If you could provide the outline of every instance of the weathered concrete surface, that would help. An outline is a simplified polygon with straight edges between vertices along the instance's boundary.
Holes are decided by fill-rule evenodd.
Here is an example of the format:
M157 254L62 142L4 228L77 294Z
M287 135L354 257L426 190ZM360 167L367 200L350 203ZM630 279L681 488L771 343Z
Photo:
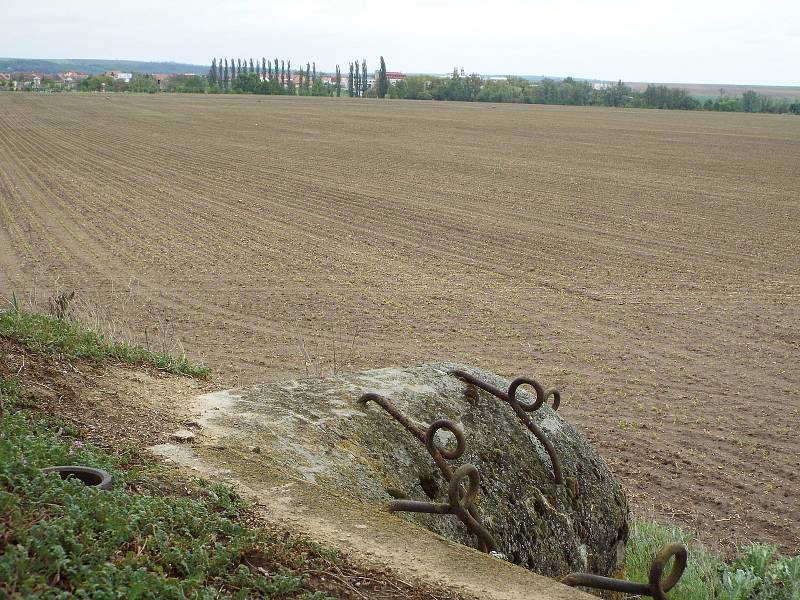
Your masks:
M308 481L295 478L275 464L256 461L252 452L222 446L219 439L209 436L200 445L164 444L152 448L155 453L201 476L234 485L239 493L250 501L267 522L338 550L357 564L383 571L389 569L403 580L447 593L454 592L464 600L591 600L595 597L474 549L450 541L420 526L404 521L364 503ZM216 433L212 423L217 417L204 411L225 412L229 401L224 394L213 394L203 398L198 415Z
M429 500L421 481L430 494L432 481L439 485L439 502L446 498L446 489L423 445L376 405L357 405L358 396L367 391L377 392L390 399L403 413L424 426L437 419L448 418L460 425L466 435L467 451L453 466L469 462L481 471L481 492L477 504L484 524L493 534L500 550L510 561L547 576L558 577L575 570L611 575L622 566L627 538L627 504L622 490L596 452L583 437L546 405L532 416L553 443L561 458L567 485L554 485L550 460L540 443L528 433L507 404L447 374L457 367L506 390L508 382L490 374L460 365L441 363L400 369L379 369L335 378L298 380L208 395L205 402L215 405L204 425L215 431L220 451L248 456L246 468L240 458L229 461L233 470L245 468L250 476L259 472L280 472L290 479L307 482L380 510L395 497ZM417 523L453 541L474 546L474 539L459 521L450 516L397 513L397 517ZM532 400L526 392L519 392L522 400Z

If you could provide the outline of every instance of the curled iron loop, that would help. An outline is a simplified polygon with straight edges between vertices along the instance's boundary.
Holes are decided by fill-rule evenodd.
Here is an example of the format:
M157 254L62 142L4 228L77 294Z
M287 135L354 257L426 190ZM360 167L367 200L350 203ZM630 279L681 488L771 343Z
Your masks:
M441 504L411 500L396 500L389 503L390 511L404 511L456 515L478 539L480 549L488 553L495 549L495 543L490 533L481 524L479 514L473 501L479 490L480 476L474 465L464 465L454 472L446 461L460 458L466 450L466 442L463 432L452 421L445 419L436 420L425 429L414 423L399 411L390 400L376 393L365 393L357 400L361 404L366 404L371 401L376 403L413 435L423 443L445 480L449 482L448 504ZM456 440L456 448L449 450L436 445L435 434L442 429L452 433ZM466 491L460 484L465 479L469 479L469 486Z
M473 515L471 509L480 488L480 476L476 467L470 464L464 464L454 472L449 484L447 504L408 500L396 500L389 503L389 510L393 512L405 511L438 514L450 514L456 516L480 542L481 550L488 553L494 551L496 547L494 540L490 533ZM461 484L465 479L469 482L465 493Z
M672 544L663 548L655 557L651 565L648 583L633 582L586 573L571 573L561 580L566 585L573 587L585 587L653 597L656 600L668 600L667 593L678 583L686 567L688 556L686 548L680 544ZM666 578L662 581L663 572L669 562L674 556L675 560Z
M509 387L507 394L509 398L509 402L516 400L522 410L526 412L536 412L552 395L553 399L552 409L557 411L561 400L561 396L559 391L555 389L551 389L545 390L540 383L533 379L521 377L512 381ZM529 385L535 390L536 399L533 403L527 404L516 398L516 391L522 385Z
M471 505L472 505L479 491L480 480L480 476L476 467L470 464L466 464L457 469L450 483L448 491L448 497L451 507L458 507L462 510ZM460 492L460 484L464 479L468 479L468 484L466 495Z
M544 447L547 452L553 466L554 482L561 486L564 482L563 472L560 459L552 443L545 434L529 417L527 413L537 410L551 394L554 399L554 409L560 404L560 393L556 390L545 390L537 381L526 378L517 378L510 384L508 392L502 390L477 378L469 373L459 370L452 370L449 374L488 392L498 398L508 403L512 408L519 419ZM537 400L531 404L521 404L516 397L516 392L521 384L527 384L532 386L536 392Z
M544 387L535 380L527 378L521 377L512 381L507 392L509 402L517 402L521 409L526 412L533 412L539 409L544 402ZM536 398L534 402L530 404L526 404L516 397L517 388L526 384L531 386L535 393Z
M686 568L688 560L688 554L686 548L680 544L671 544L662 549L656 556L651 566L649 583L652 591L651 595L657 600L663 600L666 598L665 593L669 591L677 584ZM669 561L673 556L675 560L665 580L662 583L662 574Z
M426 447L433 456L436 450L446 459L451 460L460 458L463 454L466 448L466 443L463 432L450 421L445 419L440 419L433 422L426 431L425 436ZM454 435L457 445L454 450L450 450L437 446L435 442L435 434L442 429L448 431Z

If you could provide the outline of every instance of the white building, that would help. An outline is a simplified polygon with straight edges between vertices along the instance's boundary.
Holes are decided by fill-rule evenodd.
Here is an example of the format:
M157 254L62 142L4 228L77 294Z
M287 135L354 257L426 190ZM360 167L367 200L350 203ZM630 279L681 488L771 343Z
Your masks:
M119 72L111 71L105 73L105 75L112 78L116 80L120 80L126 83L130 82L132 78L132 73L126 72Z

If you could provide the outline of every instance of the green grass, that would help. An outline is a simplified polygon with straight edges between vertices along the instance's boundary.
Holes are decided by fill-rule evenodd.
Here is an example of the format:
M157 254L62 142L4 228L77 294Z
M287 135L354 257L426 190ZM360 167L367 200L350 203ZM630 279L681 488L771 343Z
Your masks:
M689 535L676 526L665 526L657 523L634 520L629 541L626 568L627 577L632 580L644 582L648 580L650 566L654 556L662 547L675 542L683 543L689 551L687 568L679 582L668 595L671 600L800 600L800 557L782 557L778 555L774 546L755 544L741 548L741 555L733 562L727 562L720 556L706 550Z
M193 497L134 492L136 485L125 485L142 478L127 454L111 455L77 438L75 433L36 411L33 397L23 398L14 379L0 379L3 406L0 415L0 598L32 597L47 598L244 598L248 597L325 599L327 595L309 589L306 576L310 570L325 571L337 559L312 543L280 539L262 529L245 525L245 506L230 488L197 481ZM99 491L74 480L62 481L57 475L44 475L39 468L58 464L81 464L105 469L115 477L113 491Z
M156 353L122 342L110 340L102 335L87 328L77 322L58 319L50 316L28 312L21 309L15 298L10 309L0 312L0 336L12 339L26 346L30 351L45 355L58 355L68 360L83 359L97 364L120 363L151 366L166 372L206 379L212 376L209 368L191 365L185 355L176 356L166 353Z

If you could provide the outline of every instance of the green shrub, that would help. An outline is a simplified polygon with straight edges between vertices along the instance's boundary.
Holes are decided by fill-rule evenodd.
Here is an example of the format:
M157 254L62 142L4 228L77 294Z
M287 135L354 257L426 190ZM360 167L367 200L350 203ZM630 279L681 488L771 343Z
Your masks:
M792 558L777 556L777 546L756 544L742 549L742 556L734 561L722 575L719 598L725 600L800 600L800 555Z
M779 557L775 546L755 544L741 548L741 556L727 564L722 557L707 551L689 535L676 526L665 526L657 523L634 520L629 541L626 568L627 578L643 582L648 580L650 566L656 553L667 544L676 542L684 544L689 552L687 568L680 581L668 595L671 600L800 600L800 557Z
M87 328L76 322L23 311L15 298L11 309L0 312L0 336L10 338L24 345L33 352L46 355L58 355L69 360L82 359L101 364L113 362L133 364L148 365L170 373L187 375L200 378L208 378L212 375L210 369L191 365L185 355L176 356L166 353L154 353L143 348L107 339L102 335Z
M689 551L687 568L679 582L668 595L671 600L699 600L716 598L713 594L719 575L718 570L722 563L719 558L707 552L698 545L693 543L693 538L675 526L668 527L657 523L634 520L631 530L626 563L626 576L632 580L644 582L648 581L651 563L656 554L665 546L672 543L683 543Z

